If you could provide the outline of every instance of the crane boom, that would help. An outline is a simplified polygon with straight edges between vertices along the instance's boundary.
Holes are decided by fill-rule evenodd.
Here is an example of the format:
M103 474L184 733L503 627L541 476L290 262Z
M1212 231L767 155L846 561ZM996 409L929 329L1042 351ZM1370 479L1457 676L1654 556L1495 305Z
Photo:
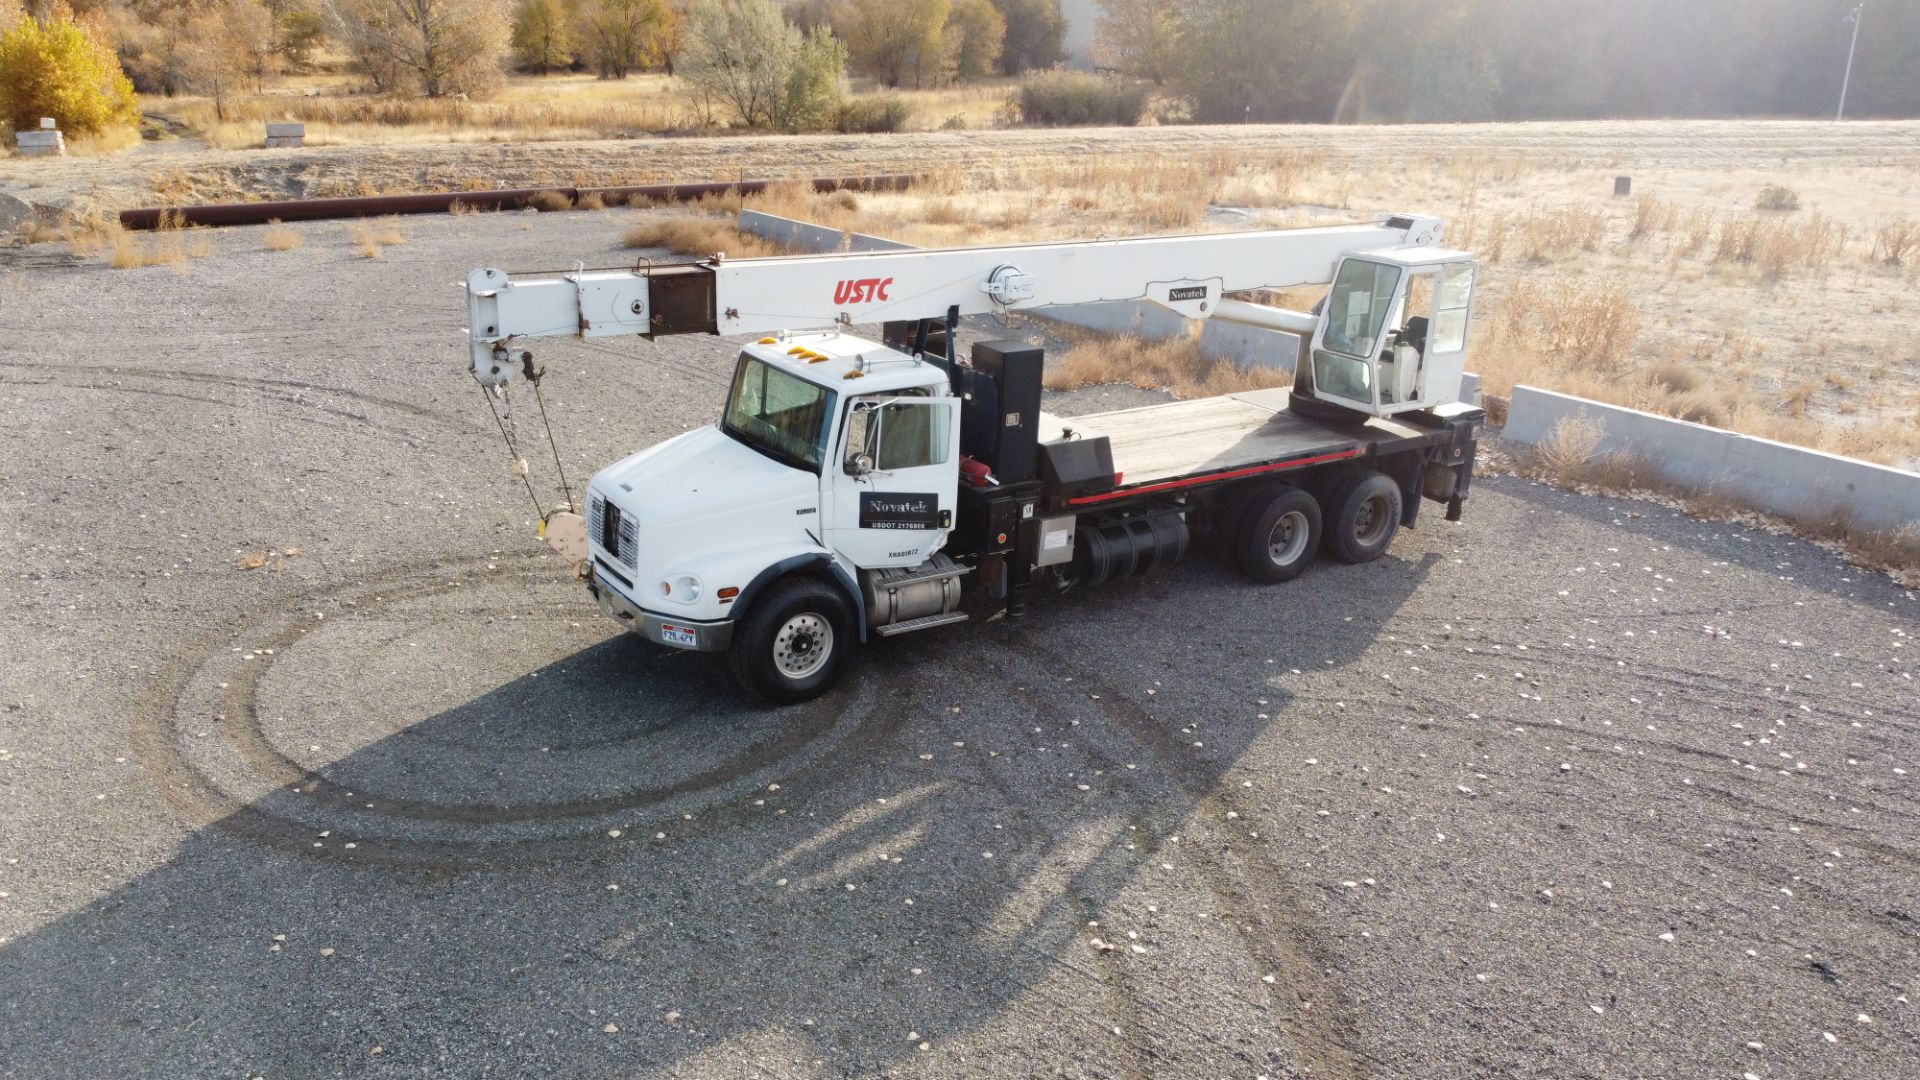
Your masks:
M1372 249L1438 246L1444 226L1438 218L1399 214L1376 223L1247 232L866 253L812 255L698 262L515 277L497 269L476 269L467 280L473 373L486 385L499 386L513 378L512 339L542 336L657 336L682 333L755 334L784 330L1038 309L1115 301L1149 301L1192 319L1218 314L1224 293L1328 283L1341 257Z

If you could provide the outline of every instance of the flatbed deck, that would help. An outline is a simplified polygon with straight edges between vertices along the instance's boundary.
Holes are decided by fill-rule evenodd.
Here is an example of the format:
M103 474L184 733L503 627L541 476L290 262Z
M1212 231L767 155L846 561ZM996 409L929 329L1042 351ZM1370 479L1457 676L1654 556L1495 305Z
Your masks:
M1273 471L1365 455L1377 444L1415 445L1447 438L1443 431L1384 418L1351 424L1302 418L1287 410L1289 390L1277 388L1070 417L1041 413L1039 436L1042 442L1056 440L1069 430L1083 437L1107 436L1121 485L1096 499L1226 478L1249 471Z

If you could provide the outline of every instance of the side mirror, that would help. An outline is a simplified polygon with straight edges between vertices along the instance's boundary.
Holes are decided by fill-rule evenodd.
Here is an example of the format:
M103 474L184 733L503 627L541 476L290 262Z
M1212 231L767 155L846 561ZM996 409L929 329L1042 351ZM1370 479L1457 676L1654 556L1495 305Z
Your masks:
M872 472L874 468L873 445L878 426L878 411L866 402L855 406L848 419L847 434L842 470L849 476L862 477Z

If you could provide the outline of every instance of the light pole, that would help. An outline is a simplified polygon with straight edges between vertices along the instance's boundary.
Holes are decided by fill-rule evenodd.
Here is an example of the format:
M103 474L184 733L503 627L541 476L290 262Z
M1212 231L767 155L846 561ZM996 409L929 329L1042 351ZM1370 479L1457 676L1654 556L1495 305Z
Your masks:
M1839 103L1836 115L1836 122L1843 120L1846 99L1852 65L1856 48L1864 4L1858 4L1851 9L1845 21L1852 24L1852 34Z

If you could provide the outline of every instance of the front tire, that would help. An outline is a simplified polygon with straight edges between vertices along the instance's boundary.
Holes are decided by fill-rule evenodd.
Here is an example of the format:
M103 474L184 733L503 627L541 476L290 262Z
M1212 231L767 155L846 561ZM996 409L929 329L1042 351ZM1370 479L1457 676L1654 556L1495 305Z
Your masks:
M1403 500L1399 485L1381 472L1369 472L1339 490L1328 507L1328 520L1324 535L1324 545L1328 554L1346 563L1357 564L1372 561L1384 554L1397 532L1402 514Z
M816 698L831 688L856 641L853 615L842 593L820 580L802 576L783 579L767 591L740 622L729 655L730 666L742 685L776 704L792 704Z
M1284 582L1299 576L1311 562L1319 545L1322 522L1320 507L1311 495L1296 488L1281 486L1263 501L1254 503L1242 519L1234 539L1236 563L1247 576L1266 585Z

